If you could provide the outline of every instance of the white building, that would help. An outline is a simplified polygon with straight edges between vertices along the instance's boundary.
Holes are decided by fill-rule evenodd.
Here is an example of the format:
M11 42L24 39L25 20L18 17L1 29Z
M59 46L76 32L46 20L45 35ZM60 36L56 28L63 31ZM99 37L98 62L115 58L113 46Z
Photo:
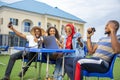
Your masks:
M1 2L0 3L0 34L12 34L12 32L7 28L7 24L11 21L13 22L13 26L18 30L23 33L28 34L29 34L30 29L34 26L39 26L45 29L46 31L49 26L53 26L57 28L59 31L59 32L61 35L64 34L64 31L61 30L63 30L65 25L68 23L73 23L76 28L76 30L80 30L80 32L83 36L84 32L84 27L85 21L84 21L81 19L60 9L56 7L52 7L44 3L33 0L25 0L21 1L9 4ZM22 44L20 39L13 37L15 38L13 42L15 42L12 44L18 45ZM0 45L3 45L8 44L7 40L5 41L4 39L2 40ZM1 39L4 37L0 37ZM10 42L13 40L9 40Z

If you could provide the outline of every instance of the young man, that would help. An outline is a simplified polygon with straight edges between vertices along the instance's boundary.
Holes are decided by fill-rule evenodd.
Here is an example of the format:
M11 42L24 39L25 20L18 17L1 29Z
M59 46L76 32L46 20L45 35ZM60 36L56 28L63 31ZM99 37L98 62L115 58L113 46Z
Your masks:
M42 35L46 32L43 30L43 29L36 26L32 28L30 32L31 34L30 35L26 35L21 33L14 28L11 24L10 22L8 25L8 26L12 31L16 33L16 35L25 39L28 40L29 44L29 47L33 47L38 48L38 43L39 41L43 41ZM20 51L20 52L10 55L10 57L7 68L6 69L5 74L3 78L0 80L10 80L10 75L13 67L16 60L21 59L22 59L23 53L23 51ZM37 56L35 52L30 52L30 53L25 55L25 57L27 57L28 58L28 62L29 62L26 67L24 67L23 74L24 76L29 67L27 66L30 66L33 60L31 62L31 59L36 57ZM20 72L18 76L21 77L22 77L22 72ZM29 54L29 57L28 56Z
M109 62L110 64L112 57L115 55L113 54L120 53L120 35L118 36L117 37L117 32L119 28L119 23L115 20L110 20L107 24L105 28L105 34L107 34L107 37L105 37L101 38L97 44L93 45L92 45L91 41L91 37L94 33L95 32L91 29L93 28L90 28L86 31L88 31L87 36L87 44L88 50L90 54L93 54L91 58L76 58L73 63L74 67L74 80L82 80L83 78L82 74L82 70L87 70L89 72L98 72L103 73L107 71L109 67Z

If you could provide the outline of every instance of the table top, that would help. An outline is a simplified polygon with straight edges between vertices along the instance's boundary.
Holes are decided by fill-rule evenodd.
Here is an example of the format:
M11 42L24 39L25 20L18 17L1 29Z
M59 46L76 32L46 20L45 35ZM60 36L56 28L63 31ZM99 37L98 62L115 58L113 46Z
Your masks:
M30 48L26 47L28 48L24 47L15 47L13 48L17 50L21 50L24 51L22 50L33 52L47 52L51 53L55 52L60 53L71 53L75 52L75 50L65 49L51 49L41 48L37 49L39 48Z

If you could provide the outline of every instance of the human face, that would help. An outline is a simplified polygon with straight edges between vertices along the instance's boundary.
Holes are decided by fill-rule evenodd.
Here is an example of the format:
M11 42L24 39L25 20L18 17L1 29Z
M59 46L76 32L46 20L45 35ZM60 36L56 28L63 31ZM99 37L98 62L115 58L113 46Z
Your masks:
M72 34L72 29L68 26L66 26L65 29L66 35L68 36Z
M55 36L56 32L55 29L51 28L49 31L50 36Z
M41 34L40 35L40 30L39 29L35 29L34 31L36 38L39 38Z
M108 22L105 28L105 34L110 34L110 27L114 25L113 24L112 22Z

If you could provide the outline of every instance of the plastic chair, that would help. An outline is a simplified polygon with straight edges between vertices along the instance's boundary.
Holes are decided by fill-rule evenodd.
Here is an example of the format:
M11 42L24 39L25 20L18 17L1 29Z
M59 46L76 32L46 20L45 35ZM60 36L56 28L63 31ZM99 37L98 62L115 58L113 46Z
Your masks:
M35 59L33 58L29 61L34 60L32 61L36 63L33 65L27 66L28 62L29 63L27 58L25 58L26 52L27 51L23 51L22 62L22 75L21 80L23 80L23 71L25 66L30 67L34 67L35 69L35 73L37 70L37 56L36 58L37 54L33 57L35 57ZM29 43L26 43L25 47L29 47Z
M108 71L105 73L98 73L92 72L90 73L85 70L83 70L83 76L88 77L98 77L98 80L99 80L99 77L103 78L104 77L111 78L109 79L114 80L113 72L114 64L117 56L116 53L113 57L113 58Z
M8 52L9 46L8 45L6 46L0 46L0 53L3 54L6 52Z
M42 63L47 63L47 53L38 53L36 59L32 62L35 62L35 65L31 66L36 68L35 69L37 69L37 62L39 62L39 69L38 78L40 78L41 73ZM49 60L49 64L55 64L57 62L54 60ZM24 68L24 63L28 62L28 59L24 58L23 61L22 65L23 65ZM29 43L26 43L25 47L28 47ZM41 46L44 48L44 45ZM23 76L22 79L23 80ZM29 67L30 67L30 66L29 65ZM36 71L37 70L35 70L35 71Z
M47 63L47 53L44 53L40 54L39 52L38 56L39 60L38 58L39 64L39 75L41 75L42 62L43 63ZM49 72L49 66L48 64L48 68L46 65L46 79L48 80L48 78L52 77L54 77L50 75ZM54 60L49 60L49 64L50 64L53 65L57 62ZM40 58L41 58L41 59L40 60Z

